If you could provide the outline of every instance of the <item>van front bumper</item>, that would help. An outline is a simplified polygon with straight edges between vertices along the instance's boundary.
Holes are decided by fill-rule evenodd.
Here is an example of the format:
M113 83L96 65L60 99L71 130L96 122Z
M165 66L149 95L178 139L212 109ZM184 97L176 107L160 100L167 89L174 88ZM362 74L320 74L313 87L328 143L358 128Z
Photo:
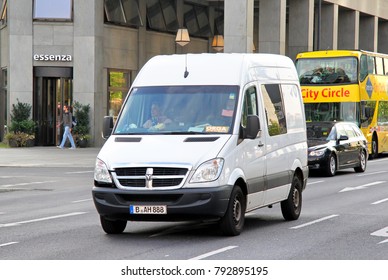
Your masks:
M222 186L211 188L195 188L190 189L186 188L174 190L156 190L132 191L122 190L115 188L93 187L92 192L94 203L99 214L109 219L118 219L134 221L172 221L187 220L207 218L219 218L225 215L231 192L233 186ZM130 205L145 206L163 205L167 206L167 214L130 214Z

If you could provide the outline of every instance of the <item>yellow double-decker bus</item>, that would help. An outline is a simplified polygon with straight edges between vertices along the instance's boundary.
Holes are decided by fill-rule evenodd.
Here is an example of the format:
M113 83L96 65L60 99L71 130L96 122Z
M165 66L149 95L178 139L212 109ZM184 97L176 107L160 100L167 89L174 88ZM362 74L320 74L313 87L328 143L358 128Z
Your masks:
M388 151L388 55L358 50L328 50L299 53L296 59L296 66L300 80L305 107L306 121L351 121L357 123L367 139L370 157L375 158L380 153Z

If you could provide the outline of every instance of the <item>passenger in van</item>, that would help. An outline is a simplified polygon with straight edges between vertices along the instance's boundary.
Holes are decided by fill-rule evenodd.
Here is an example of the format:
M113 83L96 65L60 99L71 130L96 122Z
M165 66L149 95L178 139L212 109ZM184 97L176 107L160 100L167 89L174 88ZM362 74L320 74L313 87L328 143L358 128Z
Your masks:
M145 128L150 129L152 128L156 130L162 129L166 126L164 125L171 123L171 120L162 114L160 108L159 104L155 103L153 103L151 107L151 118L144 123L143 126Z

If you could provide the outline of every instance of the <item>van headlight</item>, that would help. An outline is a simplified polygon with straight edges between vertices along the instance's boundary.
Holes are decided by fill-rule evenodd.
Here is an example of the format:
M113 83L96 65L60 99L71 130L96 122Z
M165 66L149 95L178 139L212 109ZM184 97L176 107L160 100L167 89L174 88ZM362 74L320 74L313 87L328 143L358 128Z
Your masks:
M102 160L98 159L96 161L94 173L94 180L101 183L112 183L112 179L110 174L105 163Z
M224 161L224 159L218 158L217 158L205 162L200 165L195 172L190 181L190 183L200 183L213 181L217 179L220 175L223 167Z

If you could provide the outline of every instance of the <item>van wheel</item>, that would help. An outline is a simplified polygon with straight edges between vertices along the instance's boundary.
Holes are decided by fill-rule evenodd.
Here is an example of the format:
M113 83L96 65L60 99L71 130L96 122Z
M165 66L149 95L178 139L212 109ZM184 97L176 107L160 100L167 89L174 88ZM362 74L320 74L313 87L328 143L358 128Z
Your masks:
M330 154L327 167L326 168L326 175L330 177L334 176L336 173L337 166L336 161L336 159L334 155L332 154Z
M246 198L241 189L239 185L235 185L232 191L229 202L227 210L225 214L220 221L220 229L224 235L234 236L239 235L242 231L245 219L246 202Z
M291 187L290 192L287 199L281 202L281 208L282 214L285 220L289 221L293 220L297 220L299 217L301 212L302 202L302 183L301 179L297 176L294 176Z
M100 219L101 225L104 231L108 234L119 234L123 232L126 226L127 222L126 220L109 220L102 216L100 216Z
M360 173L364 172L366 169L367 162L366 158L366 154L365 151L361 151L359 156L360 162L359 161L359 166L354 168L355 172Z

